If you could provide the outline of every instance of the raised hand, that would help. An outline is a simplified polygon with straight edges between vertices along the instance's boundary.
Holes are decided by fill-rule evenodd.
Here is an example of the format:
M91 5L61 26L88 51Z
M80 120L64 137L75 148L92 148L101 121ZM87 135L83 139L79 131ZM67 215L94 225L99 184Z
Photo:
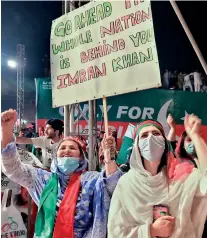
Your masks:
M185 129L189 137L192 139L193 136L196 135L200 135L201 124L201 120L196 116L193 114L189 115L188 114L185 118L184 123Z
M170 113L167 118L167 122L170 128L175 128L176 126L175 120L174 119Z
M1 114L1 123L2 131L6 131L9 132L13 131L13 128L17 120L17 112L15 110L11 109L10 109L2 113Z

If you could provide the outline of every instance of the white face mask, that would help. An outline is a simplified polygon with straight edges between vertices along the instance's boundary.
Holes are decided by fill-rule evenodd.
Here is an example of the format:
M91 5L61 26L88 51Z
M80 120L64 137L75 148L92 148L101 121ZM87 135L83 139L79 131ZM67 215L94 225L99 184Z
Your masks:
M165 148L165 140L162 135L158 136L155 136L151 134L149 134L147 138L141 139L139 141L139 146L141 154L143 158L149 161L155 161L160 160L164 152Z

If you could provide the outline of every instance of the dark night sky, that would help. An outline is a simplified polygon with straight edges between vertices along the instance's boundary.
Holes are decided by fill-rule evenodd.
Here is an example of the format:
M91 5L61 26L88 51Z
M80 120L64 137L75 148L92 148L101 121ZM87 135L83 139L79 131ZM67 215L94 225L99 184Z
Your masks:
M25 115L27 119L34 120L35 107L29 102L35 99L35 95L34 78L43 76L43 71L42 58L46 52L49 56L50 35L51 21L60 16L62 11L62 2L47 1L39 2L20 2L2 1L2 40L1 44L2 53L11 56L16 56L16 44L26 44L26 56L27 60L25 86ZM182 70L190 73L201 66L183 29L169 2L167 1L160 1L162 2L152 1L152 9L156 40L160 66L162 70L166 68L173 70ZM207 60L207 50L206 45L207 39L205 27L206 21L207 1L186 1L177 3L198 44L205 59ZM5 63L7 56L2 55L2 110L12 107L16 108L16 75L15 70L8 69Z

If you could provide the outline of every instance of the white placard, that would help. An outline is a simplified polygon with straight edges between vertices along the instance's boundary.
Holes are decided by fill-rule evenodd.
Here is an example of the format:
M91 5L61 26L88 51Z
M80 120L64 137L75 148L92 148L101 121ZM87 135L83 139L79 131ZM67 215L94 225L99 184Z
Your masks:
M141 0L124 0L120 1L102 1L92 2L67 14L53 21L51 33L51 67L52 89L53 107L57 107L65 105L99 98L136 91L149 88L157 87L161 85L159 66L155 41L150 2Z

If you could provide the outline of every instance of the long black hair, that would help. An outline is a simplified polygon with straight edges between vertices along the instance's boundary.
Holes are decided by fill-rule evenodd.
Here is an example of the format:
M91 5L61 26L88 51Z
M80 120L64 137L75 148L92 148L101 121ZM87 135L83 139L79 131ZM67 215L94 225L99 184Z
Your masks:
M196 168L197 166L195 162L191 156L189 155L184 147L184 143L187 136L187 135L186 131L184 131L181 138L180 148L179 155L181 158L182 160L182 158L190 160L194 165Z
M163 137L165 141L165 149L161 158L160 164L159 164L157 173L161 172L162 169L166 166L167 166L169 151L170 153L170 147L168 142L164 134L161 132Z
M192 160L191 156L187 153L184 147L184 142L187 136L187 134L185 130L182 135L180 146L180 154L179 154L181 158L184 158Z

